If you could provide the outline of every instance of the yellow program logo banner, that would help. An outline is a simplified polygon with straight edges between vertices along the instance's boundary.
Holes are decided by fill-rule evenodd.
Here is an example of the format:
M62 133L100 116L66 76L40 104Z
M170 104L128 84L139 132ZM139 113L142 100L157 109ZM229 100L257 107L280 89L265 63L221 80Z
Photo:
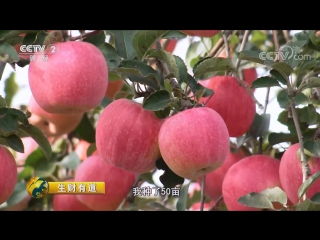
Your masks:
M103 182L48 182L48 193L46 194L105 194L105 183Z

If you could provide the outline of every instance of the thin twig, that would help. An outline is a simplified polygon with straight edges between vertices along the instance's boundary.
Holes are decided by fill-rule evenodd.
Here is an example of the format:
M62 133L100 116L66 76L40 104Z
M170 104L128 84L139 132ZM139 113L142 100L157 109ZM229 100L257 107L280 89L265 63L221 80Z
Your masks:
M230 59L230 52L229 45L227 37L225 33L225 31L223 31L222 34L223 39L225 47L226 54L226 58L229 59Z
M307 162L304 150L303 141L303 136L300 127L297 113L295 105L292 101L291 104L292 115L297 133L299 141L301 158L302 170L303 179L302 181L303 183L307 180L309 167ZM304 194L302 198L304 202L305 199L306 201L306 194Z
M282 30L284 35L285 40L288 42L292 39L291 38L288 30Z
M270 87L268 87L267 90L265 102L265 106L263 112L263 114L266 114L267 106L269 102ZM262 135L259 139L259 154L262 154L263 140L263 139Z
M202 178L201 191L201 198L200 207L200 211L203 211L205 199L205 186L206 176L205 174Z
M250 30L245 30L245 31L242 42L240 48L239 52L243 51L247 42L250 32ZM239 65L240 67L241 60L239 59L237 59L236 64L235 66L238 71Z
M72 37L69 38L70 41L73 41L81 39L95 35L99 34L104 30L95 30L89 33L83 34L82 34L78 36Z
M260 109L264 109L262 104L260 104L258 100L257 100L246 82L243 81L242 77L238 76L238 75L236 72L238 82L240 86L244 87L247 92L253 100L255 103ZM243 51L247 42L250 32L250 30L245 30L244 36L241 44L239 52ZM241 61L242 60L238 58L235 65L237 71L238 71Z
M223 38L220 38L214 47L213 47L208 56L209 57L215 56L216 52L223 46L223 42L224 44Z
M223 199L223 198L222 194L215 202L213 206L209 209L209 211L213 211L217 210L217 208L220 203Z

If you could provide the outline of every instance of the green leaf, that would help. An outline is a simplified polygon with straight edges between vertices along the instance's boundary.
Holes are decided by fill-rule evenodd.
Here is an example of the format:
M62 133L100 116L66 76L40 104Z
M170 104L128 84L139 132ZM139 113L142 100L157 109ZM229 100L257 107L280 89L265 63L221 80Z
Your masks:
M18 152L23 153L24 153L24 146L22 141L17 135L13 134L10 135L4 138L7 143L9 147Z
M74 131L78 136L79 138L84 140L90 143L94 143L95 141L95 130L93 126L88 117L87 113L85 113L81 121L77 127Z
M270 77L261 77L257 79L252 83L252 88L259 88L272 87L276 86L280 87L280 86L279 82L275 79Z
M7 36L10 32L15 31L13 30L0 30L0 40Z
M147 98L145 100L143 103L143 108L147 110L154 111L164 110L164 109L170 105L173 101L171 98L170 93L166 90L160 90L153 93Z
M66 156L59 162L57 162L57 165L61 167L69 169L76 170L81 163L81 161L78 156L75 152L71 152L70 154Z
M19 36L15 37L14 37L5 41L5 43L7 43L13 46L15 46L19 44L22 44L23 38L25 37Z
M318 66L319 62L319 60L313 59L306 59L306 61L305 59L299 68L298 72L301 73L301 72L309 70L317 66Z
M169 79L165 79L164 81L165 89L170 93L172 93L172 87Z
M103 30L101 33L97 34L87 37L84 39L83 40L84 42L88 42L92 44L97 46L98 45L102 43L105 43L106 41L106 36Z
M26 114L19 110L14 108L10 108L10 110L11 114L15 115L18 119L18 121L22 123L24 126L28 126L29 124L28 118L27 118Z
M269 66L273 69L274 69L288 77L292 74L293 70L287 63L283 62L276 62L278 63L274 63Z
M134 36L138 31L139 30L106 30L109 32L114 36L115 42L115 47L119 56L125 59L133 59L137 56L136 55L132 42L132 40Z
M185 211L187 208L187 202L189 194L188 191L190 185L190 181L189 183L183 186L182 187L181 189L179 198L176 204L176 207L177 211Z
M230 59L224 58L212 58L204 61L199 64L194 73L194 76L198 76L204 74L212 73L220 71L231 71L235 72L236 70L233 64Z
M7 201L7 207L13 206L19 203L23 200L28 196L28 194L26 190L26 182L20 182L16 183L14 190L12 194L8 200Z
M23 38L22 45L33 45L35 42L37 38L37 33L27 33Z
M296 211L319 211L320 209L320 205L317 204L312 202L311 200L307 199L306 200L302 202L297 205Z
M32 167L34 171L34 175L38 177L42 177L44 178L52 176L56 169L56 159L57 161L56 156L51 158L49 161L46 161L46 159L42 151L38 152L36 156L34 155L32 156L33 153L36 153L37 150L36 149L27 159L25 165L26 166ZM30 156L30 160L29 158Z
M270 114L261 114L263 115L256 114L253 122L249 130L248 131L249 134L254 138L260 137L267 133L269 129L271 116Z
M320 193L317 193L313 195L310 199L310 201L311 201L316 204L320 204Z
M170 106L164 109L165 110L154 111L154 112L157 117L157 118L162 119L164 119L170 115L171 111L171 107Z
M46 32L42 30L41 32L40 30L37 34L37 36L35 42L32 44L43 45L45 40L45 39L48 35L48 33L46 33Z
M262 45L264 45L267 39L267 34L262 33L261 30L253 30L251 34L252 36L250 40L250 42L254 45L259 48Z
M268 197L263 194L254 192L253 192L239 198L238 201L240 203L245 206L250 207L262 209L274 209L272 202L268 199Z
M120 60L121 60L116 51L114 47L111 45L107 43L103 43L96 45L103 54L107 62L108 67L111 68L116 67L120 64Z
M7 104L4 98L0 95L0 108L6 108L7 106Z
M310 79L309 77L307 84L306 82L303 86L302 85L300 89L302 89L299 91L302 91L308 88L313 88L320 87L320 78L318 77L312 77Z
M311 139L304 141L304 146L305 152L309 153L305 155L308 155L310 157L320 157L320 144L318 143L319 142L312 139Z
M282 51L287 52L289 53L288 57L284 59L284 63L285 61L291 68L295 68L296 67L303 61L303 57L301 58L299 58L299 50L304 48L303 47L308 44L308 40L304 40L300 41L296 41L294 42L292 41L286 44L282 49Z
M152 57L157 58L165 62L167 65L169 69L174 75L176 79L180 82L180 78L179 71L175 57L170 53L162 49L158 49L160 50L151 50L146 53L147 58L148 57Z
M148 173L141 174L140 177L141 181L146 182L153 184L154 184L153 179L153 173L151 172L146 172Z
M170 31L163 35L162 38L167 39L176 39L178 40L183 39L187 37L187 35L178 30L170 30Z
M282 84L285 85L287 85L287 81L286 80L281 73L280 74L277 70L273 69L270 71L270 73L273 77L274 78Z
M199 61L200 57L199 57L205 50L203 45L200 41L198 42L192 42L189 46L187 50L186 57L185 61L187 65L187 67L192 68L195 60Z
M94 153L93 152L97 150L96 145L97 144L93 143L89 145L91 146L88 147L86 154L88 158L90 156Z
M161 175L159 179L162 184L163 184L164 188L169 188L176 187L176 185L179 185L184 183L184 178L181 177L175 174L167 165L162 158L161 158L156 161L156 165L157 169L162 170L164 171L163 175Z
M165 206L158 202L148 202L146 205L146 207L148 207L152 209L152 210L165 211L173 211L169 209L165 207Z
M199 92L201 93L202 97L206 97L211 95L214 94L214 91L205 87L198 83L197 82L190 74L188 74L187 79L187 83L189 87L190 87L192 91L197 97L199 97ZM197 100L199 100L201 99L197 98Z
M8 106L10 107L12 103L12 100L16 93L18 92L19 88L18 84L15 81L15 72L12 72L8 78L6 79L4 83L5 85L4 92L5 90L5 100Z
M159 90L160 89L159 84L164 87L164 81L161 75L155 70L151 67L146 64L146 63L135 60L126 60L121 62L118 68L115 68L111 70L113 71L120 75L126 75L130 80L131 81L140 83L151 87L155 89L155 90Z
M264 65L264 61L261 57L261 53L255 51L245 50L246 51L242 51L237 54L238 59L242 60L246 60L257 63Z
M314 174L310 177L303 183L302 184L299 188L298 193L298 198L300 199L307 191L312 185L312 184L320 178L320 172L318 172Z
M251 137L250 134L247 132L245 135L238 137L236 141L237 143L237 148L239 148L245 143L252 139L252 135Z
M309 124L309 125L313 125L317 123L318 115L315 108L312 104L308 104L308 106L303 108L299 109L298 114L298 118L300 122L305 122Z
M172 56L174 57L178 68L179 74L179 79L176 79L180 81L178 82L185 82L186 84L187 80L188 74L187 66L186 66L184 61L179 57L175 55Z
M287 204L287 200L288 200L286 195L284 191L278 187L273 187L275 188L268 188L260 192L262 194L266 196L271 202L275 202L279 203L283 205Z
M138 58L143 61L149 49L151 49L154 45L158 39L160 39L163 35L168 33L170 31L168 30L138 30L134 36L133 35L132 42L133 48L134 48Z
M0 82L2 79L3 73L6 66L6 63L0 60Z
M50 144L47 138L43 135L42 131L38 129L38 128L31 124L30 123L27 127L23 125L19 125L19 128L26 133L35 140L43 152L48 161L49 160L50 160L52 156L52 149Z
M115 100L121 99L125 98L128 99L132 99L134 96L130 93L123 91L119 91L115 94L114 99Z
M10 108L1 108L0 111L0 135L7 136L11 135L12 134L16 134L18 133L19 121L18 116L12 113Z
M18 62L20 58L14 47L7 43L4 43L0 44L0 60L7 63Z
M290 98L287 91L285 90L283 90L279 92L277 96L277 100L281 108L288 109L290 106ZM293 100L293 101L296 106L302 104L304 104L308 102L308 97L302 93L301 92L297 94Z
M268 137L268 141L270 146L273 146L280 143L285 142L296 142L298 140L296 136L292 134L286 133L270 133Z

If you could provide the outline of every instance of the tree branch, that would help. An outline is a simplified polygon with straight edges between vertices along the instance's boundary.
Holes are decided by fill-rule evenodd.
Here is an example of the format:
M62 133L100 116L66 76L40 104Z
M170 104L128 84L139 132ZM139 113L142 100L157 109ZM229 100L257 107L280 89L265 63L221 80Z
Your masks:
M303 177L302 183L306 181L308 176L309 168L304 150L303 141L303 136L300 127L297 114L296 108L294 102L291 102L291 107L292 115L297 133L299 141L301 158L302 169L302 173ZM304 194L303 197L303 201L306 200L306 194Z
M205 199L205 186L206 176L205 174L202 178L201 189L201 198L200 207L200 211L203 211Z
M263 114L266 114L267 106L269 102L270 87L268 87L267 90L265 102L265 105L264 109ZM261 136L259 139L259 154L262 154L263 141L263 137Z
M237 76L240 75L236 73L237 79L240 86L244 87L247 92L253 100L255 103L260 109L264 109L262 104L260 104L258 100L257 100L246 82L243 81L242 76ZM243 51L247 42L250 32L250 30L245 30L244 36L241 44L239 52ZM238 70L241 62L242 61L238 58L235 65L237 72Z

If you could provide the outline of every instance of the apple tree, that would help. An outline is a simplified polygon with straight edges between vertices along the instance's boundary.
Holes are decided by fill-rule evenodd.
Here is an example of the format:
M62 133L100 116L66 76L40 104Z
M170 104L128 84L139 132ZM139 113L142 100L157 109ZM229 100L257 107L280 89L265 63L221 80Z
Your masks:
M56 30L0 30L0 80L4 87L4 96L0 96L0 167L0 201L0 210L33 211L195 211L199 210L220 211L254 210L277 211L314 211L320 209L320 150L318 126L320 115L317 111L320 99L320 62L318 58L320 51L320 34L315 30L304 30L295 34L288 30L81 30L74 31ZM48 194L41 198L31 198L26 190L27 182L34 177L40 177L49 182L105 182L105 195ZM27 67L29 86L32 96L28 104L15 107L12 103L19 90L15 72ZM278 89L276 99L282 111L278 116L272 116L267 112L270 90ZM278 122L287 127L288 132L273 132L269 130L271 117L277 118ZM175 55L174 49L185 39L189 39L185 59ZM255 95L258 88L266 89L265 102L259 102ZM13 70L8 78L1 77L7 66ZM257 69L266 73L258 75Z

